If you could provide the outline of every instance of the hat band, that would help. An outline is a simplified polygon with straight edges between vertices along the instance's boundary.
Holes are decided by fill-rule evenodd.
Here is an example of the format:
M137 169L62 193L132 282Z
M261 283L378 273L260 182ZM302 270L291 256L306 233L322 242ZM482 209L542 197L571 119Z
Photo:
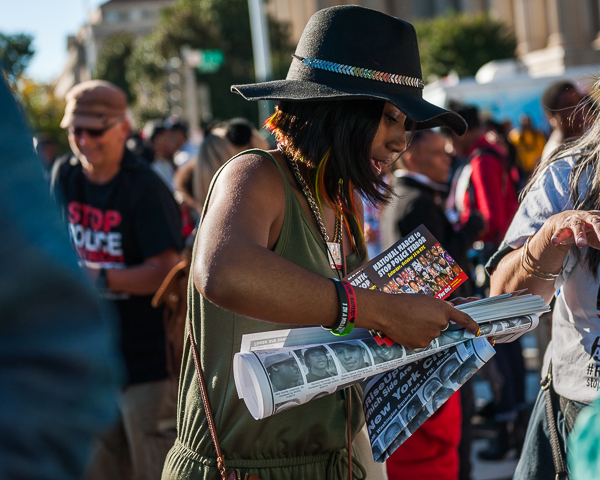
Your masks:
M301 57L294 54L293 57L300 61L307 66L315 68L352 76L373 80L407 86L423 89L425 85L423 80L418 78L388 73L357 67L349 66L332 62L317 59L309 57Z

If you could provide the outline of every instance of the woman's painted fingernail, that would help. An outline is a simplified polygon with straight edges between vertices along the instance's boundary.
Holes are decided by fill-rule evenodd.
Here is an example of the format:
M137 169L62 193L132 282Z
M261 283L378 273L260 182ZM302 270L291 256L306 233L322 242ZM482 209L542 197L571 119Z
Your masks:
M481 334L481 329L480 327L476 333L476 336L478 336L478 338Z

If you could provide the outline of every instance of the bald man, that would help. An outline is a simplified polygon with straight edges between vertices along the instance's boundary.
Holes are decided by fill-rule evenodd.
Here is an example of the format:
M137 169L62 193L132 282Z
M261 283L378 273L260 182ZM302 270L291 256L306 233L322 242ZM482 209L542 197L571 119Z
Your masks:
M459 231L454 232L452 224L446 219L444 205L448 190L447 184L450 173L450 158L445 149L445 138L439 133L429 130L415 131L407 149L399 160L391 182L394 192L394 199L382 212L381 225L383 246L387 248L422 224L427 228L462 268L466 270L466 251L478 237L484 225L481 215L476 212ZM468 288L464 288L458 294L469 296L470 292Z

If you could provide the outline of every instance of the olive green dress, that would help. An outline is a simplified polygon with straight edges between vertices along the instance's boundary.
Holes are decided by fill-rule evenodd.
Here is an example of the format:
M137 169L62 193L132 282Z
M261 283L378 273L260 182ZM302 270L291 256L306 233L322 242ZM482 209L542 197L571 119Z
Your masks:
M338 392L260 420L255 420L248 411L243 401L238 398L234 382L232 363L234 354L240 350L242 335L279 329L288 329L289 325L262 322L234 314L216 306L197 293L190 276L188 291L188 315L192 315L195 340L198 346L220 444L228 471L234 468L253 474L264 480L335 480L347 478L346 431L345 402ZM186 331L178 404L178 437L166 460L162 480L189 479L219 479L214 449L202 404L188 335ZM295 195L281 168L269 154L259 149L249 152L267 157L277 165L285 184L285 215L282 230L274 249L275 253L312 272L329 278L334 275L327 258L325 244ZM364 423L360 397L361 392L359 386L351 388L353 410L351 419L354 436ZM366 259L353 254L347 257L349 272L361 265ZM358 479L364 477L364 470L355 459L354 477Z

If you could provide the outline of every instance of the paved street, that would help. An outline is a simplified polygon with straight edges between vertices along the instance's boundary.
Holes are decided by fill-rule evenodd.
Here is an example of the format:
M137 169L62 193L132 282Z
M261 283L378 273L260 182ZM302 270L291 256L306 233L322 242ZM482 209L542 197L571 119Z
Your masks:
M472 463L473 467L472 476L472 480L507 480L511 479L518 460L514 449L508 453L505 459L501 461L482 461L477 458L477 452L486 448L488 441L486 437L491 436L491 432L484 429L477 429L475 434L478 438L473 442L472 455ZM528 371L526 389L526 399L528 403L534 403L539 389L539 370L540 366L537 360L537 348L535 335L530 333L525 335L521 338L526 367ZM491 392L488 384L476 378L475 388L476 402L478 407L488 402L491 398Z
M517 459L514 452L510 452L505 460L496 462L484 461L477 459L477 452L486 448L488 442L484 439L479 439L474 442L472 453L472 460L473 464L472 479L475 480L506 480L511 479L517 463Z

